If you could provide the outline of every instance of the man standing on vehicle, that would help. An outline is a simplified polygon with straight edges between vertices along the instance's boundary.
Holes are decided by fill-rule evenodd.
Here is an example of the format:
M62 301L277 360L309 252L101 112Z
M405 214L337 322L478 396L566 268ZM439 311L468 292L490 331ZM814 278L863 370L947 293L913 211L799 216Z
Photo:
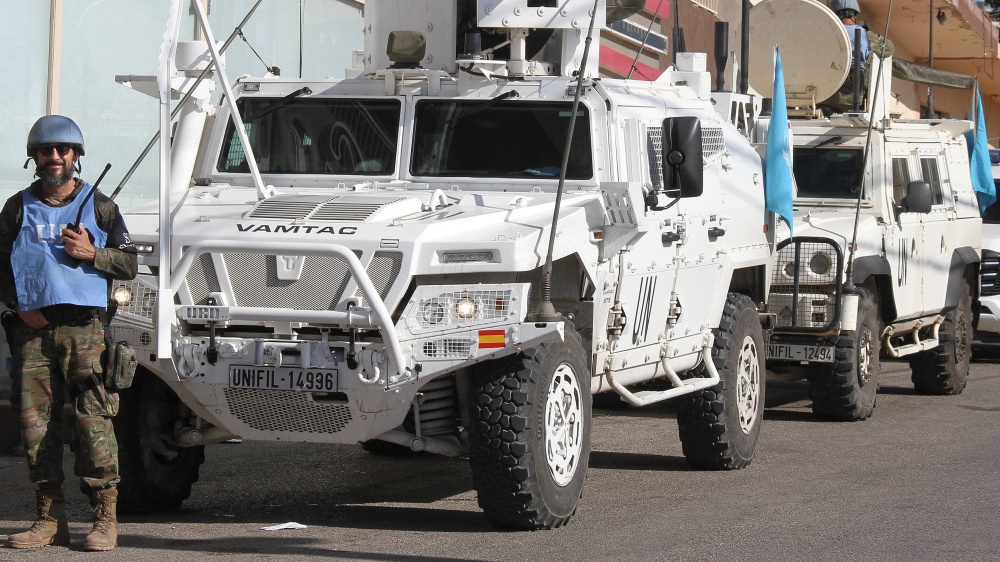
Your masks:
M30 478L37 488L37 519L28 531L11 535L6 544L14 549L69 544L69 531L64 508L61 425L63 407L67 396L72 400L75 416L71 448L76 456L74 470L94 509L95 524L81 546L88 551L112 550L117 544L117 516L118 451L112 420L118 409L118 396L104 389L102 353L105 349L104 331L111 279L133 279L137 272L136 252L116 203L74 175L85 152L83 134L73 120L56 114L39 118L28 133L27 154L35 162L37 181L8 199L0 214L0 299L18 315L6 323L13 358L12 405L19 413Z
M860 30L861 43L860 41L861 59L855 62L859 65L863 75L865 68L865 61L871 49L868 41L867 30L863 27L857 24L857 18L860 13L860 7L857 0L832 0L829 5L830 9L835 12L845 26L849 39L849 43L853 54L855 37L856 32Z

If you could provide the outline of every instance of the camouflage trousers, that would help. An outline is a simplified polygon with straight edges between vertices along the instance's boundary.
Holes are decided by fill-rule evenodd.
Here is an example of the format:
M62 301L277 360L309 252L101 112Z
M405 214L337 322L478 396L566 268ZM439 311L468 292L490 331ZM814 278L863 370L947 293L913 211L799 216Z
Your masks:
M103 382L102 353L105 349L103 326L97 318L87 323L72 325L50 325L36 331L18 320L14 325L13 374L11 401L14 408L20 411L20 421L30 479L40 489L60 488L64 480L63 469L62 413L67 399L71 400L75 415L71 435L71 449L75 454L74 472L81 480L81 489L86 493L96 490L115 487L119 481L118 448L111 418L118 412L118 395L96 386L91 379L92 374Z

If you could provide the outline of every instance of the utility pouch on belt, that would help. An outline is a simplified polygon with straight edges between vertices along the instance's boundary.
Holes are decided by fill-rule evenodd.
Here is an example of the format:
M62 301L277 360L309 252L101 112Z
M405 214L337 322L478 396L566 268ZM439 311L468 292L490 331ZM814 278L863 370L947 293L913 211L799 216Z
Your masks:
M118 341L109 346L107 350L107 363L105 367L105 388L110 392L115 392L129 388L132 384L137 365L134 349L125 341Z

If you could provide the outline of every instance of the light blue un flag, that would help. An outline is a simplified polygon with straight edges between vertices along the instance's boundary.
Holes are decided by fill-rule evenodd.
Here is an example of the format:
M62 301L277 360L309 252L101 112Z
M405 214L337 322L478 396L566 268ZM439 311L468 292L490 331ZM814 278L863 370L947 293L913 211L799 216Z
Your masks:
M792 172L791 150L792 148L790 127L788 121L783 72L779 49L774 46L774 78L772 94L772 116L768 133L765 167L765 196L766 208L782 218L789 225L790 237L793 233L793 202L794 178Z
M971 178L973 187L976 192L981 214L993 203L997 200L996 190L992 175L986 128L979 89L977 81L972 107L970 107L969 120L974 123L974 130L965 133L969 153Z

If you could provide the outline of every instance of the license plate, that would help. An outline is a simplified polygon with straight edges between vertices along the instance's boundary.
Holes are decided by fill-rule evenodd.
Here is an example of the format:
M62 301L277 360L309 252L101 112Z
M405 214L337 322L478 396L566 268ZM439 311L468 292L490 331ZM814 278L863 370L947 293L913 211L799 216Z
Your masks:
M768 359L777 360L820 362L834 362L834 348L829 346L792 345L790 344L768 344Z
M229 386L234 388L304 391L311 392L336 392L338 388L338 371L334 369L312 369L296 367L285 367L230 365Z

